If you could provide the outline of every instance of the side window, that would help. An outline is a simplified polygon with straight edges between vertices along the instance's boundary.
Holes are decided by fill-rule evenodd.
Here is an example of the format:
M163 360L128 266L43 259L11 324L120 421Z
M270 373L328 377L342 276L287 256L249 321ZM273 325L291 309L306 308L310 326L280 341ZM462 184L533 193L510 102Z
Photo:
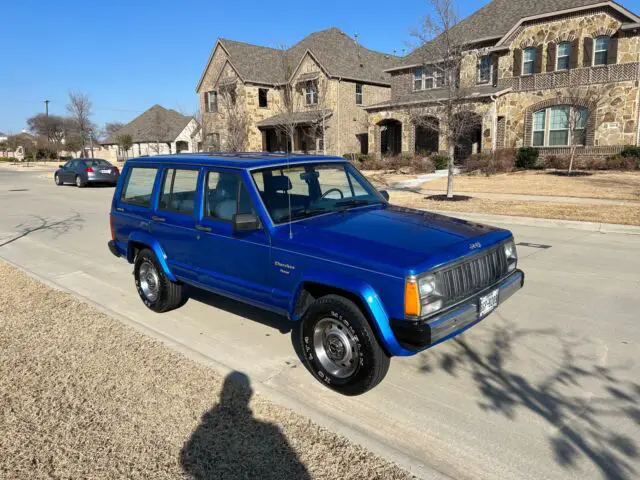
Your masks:
M128 178L121 195L121 202L146 207L150 205L157 168L141 167L133 167L129 172Z
M205 216L216 219L227 221L232 221L234 214L238 213L238 187L240 183L240 179L237 174L222 172L209 171L207 175L205 190Z
M183 169L166 169L164 175L162 189L158 207L162 210L166 210L189 215L193 214L194 210L196 190L199 170Z
M64 168L71 168L73 163L74 163L73 161L69 161L64 164Z

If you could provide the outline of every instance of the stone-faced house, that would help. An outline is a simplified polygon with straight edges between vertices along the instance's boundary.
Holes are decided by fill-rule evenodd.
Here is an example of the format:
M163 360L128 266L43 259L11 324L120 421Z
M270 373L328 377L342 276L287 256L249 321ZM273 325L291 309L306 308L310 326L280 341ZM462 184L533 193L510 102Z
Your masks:
M247 119L247 150L252 151L325 151L329 154L367 151L369 143L366 106L390 99L390 75L383 70L391 67L398 58L366 49L335 27L310 34L289 49L275 49L224 39L218 39L207 63L196 89L199 95L205 147L209 149L229 149L230 129L237 123L237 113L229 115L240 107ZM291 100L283 103L283 92L290 92ZM292 146L289 133L294 130Z
M607 155L619 150L625 145L637 145L639 141L640 18L616 2L595 0L495 0L454 26L450 37L465 45L457 84L465 94L464 104L474 126L456 146L456 156L463 157L473 152L527 146L541 148L543 154L563 154L573 142L579 145L582 155ZM438 76L438 59L429 43L399 60L388 71L391 75L391 99L368 107L370 152L389 154L420 151L446 151L448 147L436 128L425 128L412 113L419 109L435 118L442 112L438 102L449 90ZM580 101L588 90L597 103Z
M104 150L101 156L108 160L119 160L146 155L198 152L201 141L201 127L194 117L183 115L174 110L167 109L159 105L155 105L134 119L101 143ZM121 148L119 138L123 135L131 135L133 146L126 152Z

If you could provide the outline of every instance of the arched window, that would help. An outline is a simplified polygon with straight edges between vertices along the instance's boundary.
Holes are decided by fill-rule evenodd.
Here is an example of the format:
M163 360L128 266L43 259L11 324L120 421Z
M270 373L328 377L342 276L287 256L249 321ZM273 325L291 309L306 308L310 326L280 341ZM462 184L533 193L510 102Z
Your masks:
M572 46L571 42L563 42L558 44L557 48L556 61L556 70L568 70L570 67L570 62Z
M588 114L588 110L583 107L575 107L567 105L558 105L536 111L533 115L532 130L532 146L539 147L557 147L575 145L585 145L586 141L586 130Z
M593 64L594 66L603 65L607 65L608 61L610 41L610 37L606 36L600 36L595 39L594 46L594 55Z

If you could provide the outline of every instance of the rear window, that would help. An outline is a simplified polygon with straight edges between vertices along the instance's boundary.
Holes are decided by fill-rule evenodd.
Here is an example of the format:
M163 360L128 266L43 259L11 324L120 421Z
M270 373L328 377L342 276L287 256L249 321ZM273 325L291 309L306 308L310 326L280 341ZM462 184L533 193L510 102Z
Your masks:
M141 167L133 167L130 171L121 196L121 201L125 203L146 207L150 206L154 183L157 171L157 168Z
M194 210L196 190L199 170L177 169L166 169L164 176L161 196L158 207L159 209L172 211L185 214L192 214Z
M85 165L90 166L111 166L111 164L107 161L103 159L93 159L91 160L86 160L84 161Z

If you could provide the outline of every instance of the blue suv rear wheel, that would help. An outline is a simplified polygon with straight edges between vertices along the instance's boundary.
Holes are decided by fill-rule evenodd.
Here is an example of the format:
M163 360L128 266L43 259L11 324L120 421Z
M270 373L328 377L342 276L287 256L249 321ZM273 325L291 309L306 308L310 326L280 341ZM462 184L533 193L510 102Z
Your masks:
M144 304L150 309L158 313L166 312L182 306L187 299L182 285L171 281L167 278L154 253L149 249L143 249L137 254L134 266L134 274L137 291Z

